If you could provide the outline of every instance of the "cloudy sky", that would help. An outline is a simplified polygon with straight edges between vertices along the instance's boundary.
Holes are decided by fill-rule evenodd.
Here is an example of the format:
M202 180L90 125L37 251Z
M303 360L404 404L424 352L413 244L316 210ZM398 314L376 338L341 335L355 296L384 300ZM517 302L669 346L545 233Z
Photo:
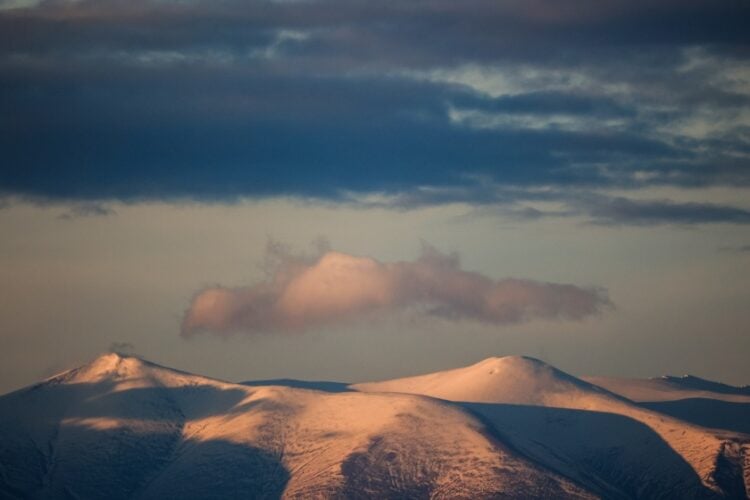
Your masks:
M113 348L132 351L163 364L234 380L285 377L358 381L457 366L495 355L528 354L575 373L638 376L690 373L738 384L750 383L750 35L748 1L438 0L361 1L357 0L0 0L0 391L12 390Z

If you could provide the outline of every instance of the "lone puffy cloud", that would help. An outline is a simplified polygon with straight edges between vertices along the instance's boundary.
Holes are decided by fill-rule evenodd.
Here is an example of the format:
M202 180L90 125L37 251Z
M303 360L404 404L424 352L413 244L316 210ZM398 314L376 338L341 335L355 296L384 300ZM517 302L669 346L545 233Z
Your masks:
M370 315L410 309L451 321L468 320L497 325L516 323L538 318L579 320L597 313L611 304L604 289L509 278L496 281L481 274L461 269L457 256L444 254L427 246L416 261L385 262L328 250L317 258L305 260L287 255L283 256L265 281L247 287L231 288L217 286L204 289L195 295L184 316L181 333L185 338L204 331L219 334L304 331L316 327L337 324Z

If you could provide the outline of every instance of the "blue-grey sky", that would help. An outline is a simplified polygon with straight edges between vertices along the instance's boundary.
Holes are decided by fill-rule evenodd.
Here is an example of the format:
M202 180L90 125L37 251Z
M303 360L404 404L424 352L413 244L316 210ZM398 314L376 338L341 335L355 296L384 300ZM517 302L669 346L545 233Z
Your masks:
M227 378L307 377L361 380L442 368L500 354L534 354L573 372L641 376L687 371L736 383L748 383L750 252L750 5L743 1L384 1L307 0L303 1L0 0L0 282L1 390L10 389L121 343L156 361Z

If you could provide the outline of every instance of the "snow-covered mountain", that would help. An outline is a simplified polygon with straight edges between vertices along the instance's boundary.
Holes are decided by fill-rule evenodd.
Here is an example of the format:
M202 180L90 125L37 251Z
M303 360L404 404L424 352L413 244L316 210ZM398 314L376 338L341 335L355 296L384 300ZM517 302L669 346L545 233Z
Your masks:
M693 398L713 399L730 402L750 403L750 386L737 387L704 379L691 375L677 376L666 376L644 379L603 377L583 377L583 379L634 401L639 402L672 401Z
M414 377L356 385L357 390L379 392L388 391L426 395L458 402L464 407L480 415L511 444L539 463L557 471L605 497L642 498L694 498L726 495L743 498L750 484L750 437L719 430L709 430L644 408L623 397L561 371L536 359L518 356L490 358L468 367Z
M163 368L136 358L110 354L82 367L0 398L0 496L14 498L263 498L400 497L473 498L507 496L587 497L587 491L519 454L498 439L479 419L454 405L419 396L349 392L336 394L277 386L254 387L232 384Z
M134 357L107 354L82 367L61 374L30 387L0 397L0 498L605 498L746 498L749 465L748 435L705 429L640 407L625 398L526 357L492 358L469 367L406 379L349 386L342 384L303 384L288 380L235 384L168 369Z
M706 427L736 431L750 434L750 386L736 387L688 375L678 377L668 376L646 379L636 379L601 377L586 377L586 380L639 403L642 407L647 408Z

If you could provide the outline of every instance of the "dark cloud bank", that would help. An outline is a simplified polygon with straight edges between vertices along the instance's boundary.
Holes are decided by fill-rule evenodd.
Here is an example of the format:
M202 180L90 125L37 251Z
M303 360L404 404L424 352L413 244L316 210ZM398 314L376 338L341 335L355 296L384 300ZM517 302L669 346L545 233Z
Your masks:
M746 187L750 182L750 124L746 123L750 96L750 4L742 1L551 1L509 2L489 0L368 2L332 0L302 2L238 1L47 1L30 7L0 10L0 193L33 199L84 201L174 199L229 201L241 198L286 195L351 202L367 194L383 194L401 208L448 201L497 204L520 211L540 187L551 188L568 207L565 214L584 214L599 223L748 223L748 212L737 207L655 200L591 198L593 191L660 186L696 187L722 185ZM432 191L415 203L398 203L426 188Z

